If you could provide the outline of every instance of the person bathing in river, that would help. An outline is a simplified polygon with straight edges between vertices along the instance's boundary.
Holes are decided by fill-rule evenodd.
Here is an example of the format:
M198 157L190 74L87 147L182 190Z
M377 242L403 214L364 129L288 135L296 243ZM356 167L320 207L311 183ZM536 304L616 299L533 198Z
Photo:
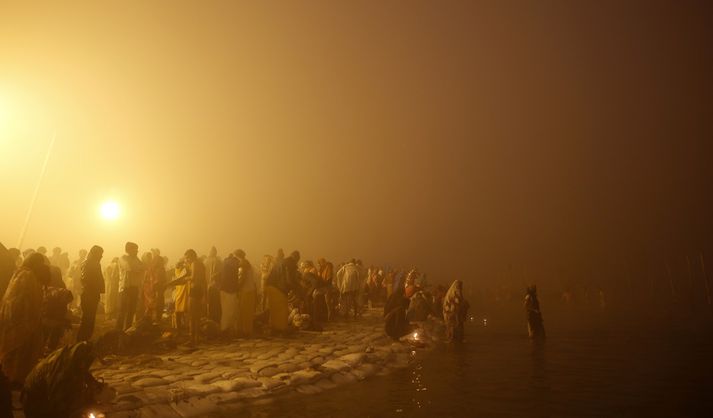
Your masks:
M447 341L452 342L462 342L464 337L464 327L469 307L468 302L464 299L461 280L455 280L445 295L443 303L443 316L446 327L446 333Z
M537 295L537 290L535 285L532 285L527 288L524 304L527 316L528 326L528 334L531 339L541 339L545 338L545 333L542 316L540 309L539 301Z

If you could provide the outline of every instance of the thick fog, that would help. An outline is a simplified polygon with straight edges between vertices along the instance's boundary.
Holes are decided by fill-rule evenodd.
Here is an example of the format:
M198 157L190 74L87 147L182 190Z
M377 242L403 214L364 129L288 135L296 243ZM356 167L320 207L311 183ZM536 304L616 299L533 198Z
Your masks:
M214 4L189 2L147 2L107 4L1 4L0 13L0 242L11 248L18 243L51 138L57 135L22 247L63 246L74 257L78 249L102 244L110 257L121 253L125 240L136 241L142 251L158 246L173 262L188 247L205 254L212 244L222 253L242 247L255 263L267 252L300 250L306 259L360 257L365 263L420 268L432 280L487 284L508 276L512 282L556 282L575 277L611 277L632 259L645 264L710 250L712 233L713 65L711 48L713 13L706 2L387 2L333 2ZM97 207L109 198L121 204L121 216L115 222L101 219Z

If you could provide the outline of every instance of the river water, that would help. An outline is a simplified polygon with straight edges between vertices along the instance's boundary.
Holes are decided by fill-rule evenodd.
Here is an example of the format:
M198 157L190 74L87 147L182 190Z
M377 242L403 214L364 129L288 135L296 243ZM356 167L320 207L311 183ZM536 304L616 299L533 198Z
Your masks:
M490 320L485 324L481 315L468 324L465 343L457 346L442 344L429 353L415 353L412 365L408 368L312 396L297 395L280 398L267 405L250 407L230 416L266 418L271 417L556 417L650 417L713 416L713 338L707 325L700 329L683 331L668 325L663 332L650 321L635 326L633 322L619 323L609 316L583 325L584 320L563 315L561 321L548 321L548 339L542 344L534 344L526 337L521 320Z

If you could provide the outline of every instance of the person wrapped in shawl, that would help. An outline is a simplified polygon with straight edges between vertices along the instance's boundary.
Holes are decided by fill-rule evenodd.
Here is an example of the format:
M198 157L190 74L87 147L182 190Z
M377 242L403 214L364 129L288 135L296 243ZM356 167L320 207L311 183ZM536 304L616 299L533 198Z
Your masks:
M539 301L537 295L537 290L535 285L532 285L527 288L524 304L526 312L528 324L528 334L531 339L541 339L545 338L545 333L542 316L540 309Z
M455 280L447 292L443 302L443 316L446 327L446 337L448 342L462 342L464 337L464 327L469 307L468 302L463 298L462 284L462 280Z
M385 331L388 336L395 340L397 340L406 335L412 330L409 322L406 317L406 312L409 305L409 299L404 296L404 288L401 287L394 290L384 306L384 311Z
M44 337L42 331L42 313L43 287L49 283L50 277L50 271L41 254L35 253L27 257L20 268L16 271L11 280L0 304L0 362L3 371L13 385L21 385L42 354L44 346Z

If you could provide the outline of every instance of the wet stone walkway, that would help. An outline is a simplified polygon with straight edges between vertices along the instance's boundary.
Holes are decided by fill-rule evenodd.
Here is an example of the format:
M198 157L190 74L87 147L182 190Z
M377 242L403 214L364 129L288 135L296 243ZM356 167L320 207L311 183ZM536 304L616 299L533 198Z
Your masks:
M112 404L97 409L109 418L148 417L197 417L209 414L234 411L256 403L268 402L278 396L294 392L305 395L316 394L408 366L417 348L407 341L395 342L384 334L382 318L375 312L369 312L361 320L328 324L323 333L299 332L287 338L253 339L236 340L230 343L200 345L192 350L182 349L159 355L142 355L130 357L115 357L110 365L98 365L91 370L95 377L103 379L118 393ZM433 341L421 333L419 340L426 350Z

